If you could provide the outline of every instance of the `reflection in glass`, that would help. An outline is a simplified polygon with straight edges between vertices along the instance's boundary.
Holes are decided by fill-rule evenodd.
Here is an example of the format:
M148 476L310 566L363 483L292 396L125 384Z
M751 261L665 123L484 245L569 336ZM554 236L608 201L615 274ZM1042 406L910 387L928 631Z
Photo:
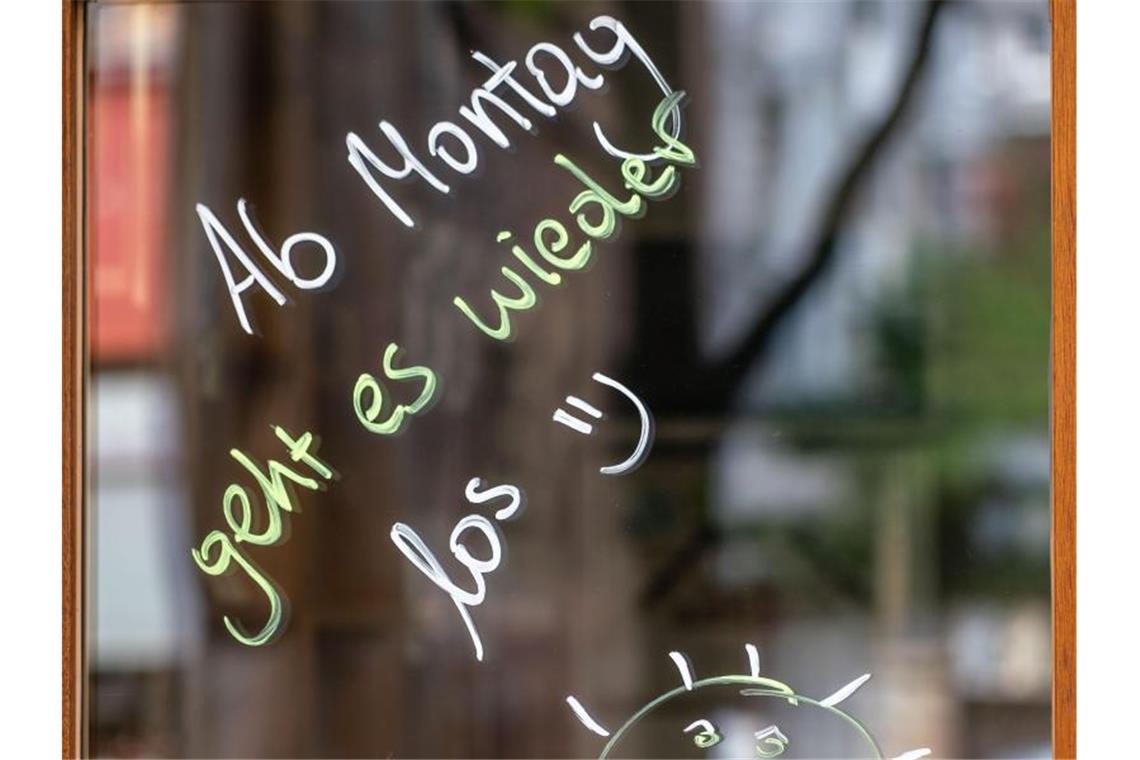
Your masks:
M566 3L221 3L95 4L89 10L88 162L90 350L90 748L92 756L383 757L597 756L603 745L566 704L576 694L601 725L614 727L652 696L679 687L668 652L686 652L695 678L741 670L741 642L755 642L765 675L819 696L869 670L876 678L844 703L884 748L932 747L940 757L1050 756L1048 321L1049 49L1045 1L951 5L885 2ZM562 154L605 187L621 187L620 165L598 145L595 121L615 146L648 145L660 84L639 64L604 69L604 88L585 87L553 118L529 110L530 132L510 124L511 151L481 140L478 171L447 174L450 195L418 183L392 184L417 221L413 229L395 219L347 161L347 134L379 146L381 119L419 141L469 97L488 72L468 51L524 66L529 47L550 40L582 59L572 41L600 13L622 19L671 86L685 90L683 138L697 156L672 193L595 245L588 262L541 285L541 299L502 344L471 326L454 299L484 308L505 264L524 271L505 238L565 211L582 184L552 160ZM852 751L848 725L775 700L700 689L655 708L622 743L622 756L841 756ZM239 619L251 634L266 617L265 593L241 573L202 574L190 554L212 530L226 530L221 501L232 482L261 494L230 449L261 463L286 456L273 429L312 433L331 475L318 492L302 488L274 546L241 545L288 602L278 636L262 647L241 646L222 622ZM454 577L471 578L447 550L450 531L468 513L493 514L463 497L470 480L518 486L527 508L503 528L502 555L474 617L486 649L479 663L454 605L391 542L393 524L411 525ZM259 258L236 208L241 198L270 251L301 230L321 234L336 251L335 273L313 244L297 245L289 262L308 291L267 265L285 305L252 287L241 298L256 335L241 326L196 208L202 203ZM378 378L387 346L402 348L392 367L431 367L432 393L394 436L367 430L357 416L386 421L394 404L415 406L422 383L385 383L380 407L352 392L363 373ZM647 456L620 477L598 472L634 452L643 426L636 407L590 380L595 372L623 384L652 416ZM606 417L587 437L550 418L574 395Z

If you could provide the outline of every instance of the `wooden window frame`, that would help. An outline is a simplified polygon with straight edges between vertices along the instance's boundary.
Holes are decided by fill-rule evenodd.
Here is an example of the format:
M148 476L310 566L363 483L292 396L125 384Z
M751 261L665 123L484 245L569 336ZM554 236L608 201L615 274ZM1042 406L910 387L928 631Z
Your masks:
M1050 383L1052 541L1051 546L1053 676L1052 683L1052 737L1054 758L1076 758L1076 149L1076 0L1049 0L1052 29L1051 137L1052 293ZM62 597L62 756L67 759L87 754L86 636L87 600L85 592L86 541L85 496L85 417L87 344L85 283L84 124L86 0L62 0L63 14L62 275L63 301L62 369L62 519Z

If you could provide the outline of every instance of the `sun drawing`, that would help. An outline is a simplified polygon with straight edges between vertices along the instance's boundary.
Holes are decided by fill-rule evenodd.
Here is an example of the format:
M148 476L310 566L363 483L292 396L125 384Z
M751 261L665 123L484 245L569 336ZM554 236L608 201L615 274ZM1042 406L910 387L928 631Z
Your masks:
M798 693L785 683L760 675L759 652L753 644L745 644L749 665L749 674L728 674L695 680L688 659L678 651L670 652L669 656L679 672L683 684L649 701L612 733L590 714L575 696L567 696L566 701L579 721L589 730L608 740L598 758L609 758L636 723L665 703L695 691L712 687L720 687L738 691L739 696L770 699L782 709L812 708L840 721L854 732L853 739L869 759L885 760L885 756L876 741L862 723L838 706L864 685L872 677L869 673L856 678L826 697L818 700ZM751 738L755 757L774 758L782 755L792 747L795 738L787 736L776 722L762 727L758 725ZM709 717L693 715L694 720L682 728L678 725L680 736L700 750L710 750L724 739ZM931 754L930 748L918 748L893 756L892 760L916 760Z

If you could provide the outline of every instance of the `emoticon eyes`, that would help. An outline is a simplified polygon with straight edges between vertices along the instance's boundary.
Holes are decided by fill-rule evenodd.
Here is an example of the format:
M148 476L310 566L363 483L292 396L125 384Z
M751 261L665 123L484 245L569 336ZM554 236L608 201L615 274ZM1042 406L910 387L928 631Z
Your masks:
M694 744L699 748L706 749L716 745L723 739L716 730L712 723L705 719L701 719L692 723L684 729L684 733L689 733L698 728L702 729L693 737Z
M753 734L757 742L755 749L757 756L763 758L772 758L783 754L789 742L788 736L784 735L776 725L772 725Z
M790 742L787 736L775 725L771 725L753 734L756 741L755 751L758 758L773 758L782 755ZM696 747L703 749L708 749L720 743L723 739L712 723L706 719L700 719L692 723L684 729L684 733L691 733L698 730L692 738Z

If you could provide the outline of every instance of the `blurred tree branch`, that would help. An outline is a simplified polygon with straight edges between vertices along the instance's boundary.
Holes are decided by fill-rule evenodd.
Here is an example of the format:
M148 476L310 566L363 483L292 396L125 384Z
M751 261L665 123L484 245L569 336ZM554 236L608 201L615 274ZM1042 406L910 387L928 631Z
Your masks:
M715 393L709 394L716 412L723 412L731 405L750 370L764 359L776 331L835 262L840 235L850 218L857 199L877 162L902 124L904 117L916 98L920 83L929 63L936 21L949 0L934 0L926 5L923 16L918 25L912 53L891 103L881 119L868 133L842 172L826 204L818 229L809 239L802 266L756 318L737 346L707 369ZM649 580L643 593L643 600L651 603L663 596L717 539L717 530L703 519L683 543Z
M731 351L712 368L721 403L728 404L751 368L763 357L777 328L833 264L837 254L839 236L849 219L859 192L867 180L876 162L898 130L919 89L918 85L928 65L934 28L940 12L947 4L946 0L935 0L927 5L924 17L919 24L912 55L890 106L881 120L868 134L840 177L827 203L818 230L810 239L803 265L756 319L747 333Z

